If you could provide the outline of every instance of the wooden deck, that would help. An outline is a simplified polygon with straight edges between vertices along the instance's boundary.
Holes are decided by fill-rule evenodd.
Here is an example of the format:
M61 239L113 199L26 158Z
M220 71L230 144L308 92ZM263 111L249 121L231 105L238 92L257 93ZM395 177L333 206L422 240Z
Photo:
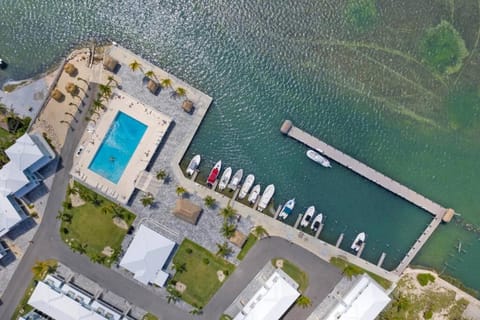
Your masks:
M377 171L369 167L361 162L338 150L326 143L304 131L292 125L286 134L290 137L306 145L312 149L321 150L322 154L340 164L352 170L358 174L375 183L389 191L412 203L435 216L443 216L447 209L392 179Z

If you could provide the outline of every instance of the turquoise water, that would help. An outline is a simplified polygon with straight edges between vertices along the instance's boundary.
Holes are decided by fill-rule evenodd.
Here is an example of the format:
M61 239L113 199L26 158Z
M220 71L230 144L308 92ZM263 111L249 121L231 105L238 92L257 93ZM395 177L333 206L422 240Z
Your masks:
M479 112L466 108L465 116L452 119L443 97L469 82L476 93L479 86L478 50L474 48L480 22L478 3L472 0L458 1L378 1L379 13L378 25L370 32L359 34L347 27L343 15L345 1L330 0L231 1L165 1L160 5L154 0L137 1L127 0L120 5L112 1L34 0L0 1L2 16L0 23L0 56L10 63L9 69L0 72L0 80L26 78L44 70L56 62L74 46L92 39L116 41L175 74L215 98L214 102L187 155L202 154L202 174L206 175L215 162L222 159L226 166L245 169L245 174L252 172L263 186L273 182L276 186L275 203L280 204L295 196L297 203L289 223L312 203L327 216L322 238L334 244L340 232L345 232L344 248L348 248L357 231L365 231L368 235L364 256L374 262L384 250L387 254L386 267L393 268L431 218L428 214L335 163L327 171L307 159L304 146L279 134L279 127L284 119L291 119L296 125L446 207L452 207L462 215L448 225L442 225L413 262L459 278L469 286L480 289L480 280L474 267L480 263L480 196L480 167ZM422 65L416 51L421 31L443 19L451 21L464 38L469 51L474 53L460 73L450 77L433 75ZM467 252L458 253L455 247L461 241ZM451 105L464 105L464 99L451 99Z
M130 159L137 147L147 128L145 124L122 112L118 112L116 116L89 166L89 169L116 184L120 179Z

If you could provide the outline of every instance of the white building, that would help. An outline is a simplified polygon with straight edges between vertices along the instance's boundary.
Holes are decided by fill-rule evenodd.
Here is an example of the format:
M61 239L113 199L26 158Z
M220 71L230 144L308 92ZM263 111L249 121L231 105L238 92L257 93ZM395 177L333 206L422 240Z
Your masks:
M360 319L365 320L374 320L390 301L391 300L382 287L381 287L372 279L368 276L364 274L356 279L346 293L341 296L334 296L337 302L332 309L328 312L327 316L321 319L328 320L356 320Z
M49 163L55 158L55 154L43 137L36 134L26 134L17 139L17 141L5 151L10 161L0 169L0 236L4 235L13 227L27 217L26 213L23 208L22 204L19 200L41 184L43 178L38 171Z
M175 243L147 227L141 224L134 238L119 264L122 267L133 273L135 279L144 284L155 284L159 286L163 286L168 278L169 274L161 270L175 247Z

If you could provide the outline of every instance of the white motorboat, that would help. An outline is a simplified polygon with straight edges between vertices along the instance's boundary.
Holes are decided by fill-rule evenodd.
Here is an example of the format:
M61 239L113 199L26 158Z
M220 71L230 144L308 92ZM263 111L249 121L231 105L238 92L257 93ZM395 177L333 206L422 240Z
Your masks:
M365 241L366 236L365 232L360 232L356 237L351 246L351 249L355 251L356 252L358 252L362 246Z
M252 174L248 174L240 190L238 198L241 199L245 198L245 197L248 193L252 187L255 180L255 176Z
M260 193L261 187L258 183L256 186L254 186L248 198L248 202L251 203L255 203Z
M283 219L284 220L291 214L295 205L295 198L292 199L286 202L279 214L279 218Z
M243 176L243 169L240 169L236 171L229 185L229 189L234 190L236 190Z
M322 223L323 218L323 214L321 213L319 213L314 219L311 226L311 229L316 232L319 228Z
M192 175L193 175L195 171L198 167L200 163L201 159L201 156L199 155L195 155L190 162L186 170L186 173L191 176Z
M259 211L263 211L268 205L272 198L275 192L275 188L273 184L270 184L265 188L264 193L263 193L259 203L258 208Z
M328 159L324 157L315 151L313 150L308 150L306 153L307 157L312 160L320 164L324 167L331 167L331 165Z
M209 185L213 185L215 182L220 172L222 164L222 162L220 159L214 166L211 170L207 179L207 184Z
M307 208L306 212L305 212L301 221L300 224L301 227L307 227L311 221L311 219L315 213L315 207L313 206L311 206Z
M227 168L226 168L221 177L218 185L218 189L220 190L224 190L230 180L232 173L232 169L233 168L229 167Z

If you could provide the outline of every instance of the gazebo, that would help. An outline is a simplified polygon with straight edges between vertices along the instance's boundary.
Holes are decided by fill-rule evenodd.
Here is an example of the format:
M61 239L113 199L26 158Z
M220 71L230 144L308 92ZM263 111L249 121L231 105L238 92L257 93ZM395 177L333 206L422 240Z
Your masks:
M108 55L106 55L103 60L103 65L105 69L111 72L116 73L116 70L118 65L118 61Z
M184 111L188 113L192 113L194 108L193 106L193 102L191 100L185 99L187 100L184 100L182 104L182 108Z
M202 212L202 208L192 203L190 200L186 199L179 199L176 201L176 205L173 211L173 214L177 217L185 221L195 225L197 223L199 216Z
M150 78L147 84L147 87L152 94L157 95L158 91L160 87L160 85L155 81L151 79Z
M62 102L65 98L64 94L60 91L61 90L56 89L51 93L51 97L55 100L59 102Z

